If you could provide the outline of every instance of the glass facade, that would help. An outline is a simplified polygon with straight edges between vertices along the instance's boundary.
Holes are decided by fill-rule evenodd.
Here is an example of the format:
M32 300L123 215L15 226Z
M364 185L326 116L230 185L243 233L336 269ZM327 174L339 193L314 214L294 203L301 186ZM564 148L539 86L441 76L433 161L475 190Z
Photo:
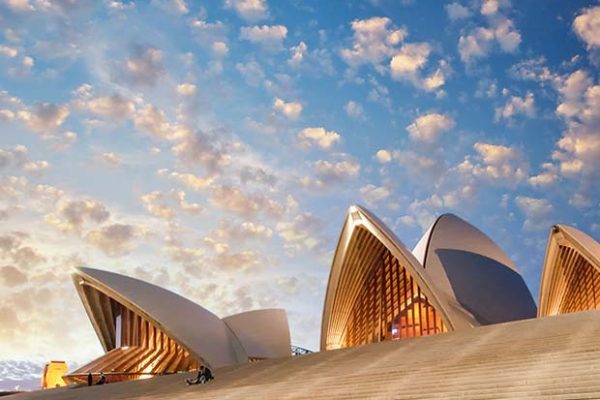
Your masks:
M600 308L600 272L593 266L573 248L565 246L559 246L558 261L559 263L558 267L560 272L556 275L551 287L551 293L559 294L563 294L555 299L560 303L556 305L559 314L569 313Z
M447 329L439 314L431 304L411 275L386 248L372 264L365 277L342 336L342 347L350 347L358 345L389 340L396 340L445 332Z

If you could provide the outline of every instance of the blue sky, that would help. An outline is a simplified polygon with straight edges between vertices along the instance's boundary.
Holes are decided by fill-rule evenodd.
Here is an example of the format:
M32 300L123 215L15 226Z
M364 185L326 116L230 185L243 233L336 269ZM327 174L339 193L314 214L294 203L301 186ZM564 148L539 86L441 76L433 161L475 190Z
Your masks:
M84 265L121 272L157 283L193 299L221 316L260 307L283 307L288 309L294 344L317 349L324 291L334 248L348 205L361 203L381 217L410 249L435 217L447 211L465 218L497 241L519 267L535 299L548 232L553 223L571 223L596 238L600 238L600 85L600 5L589 1L554 1L464 0L455 2L214 0L202 3L183 0L78 2L74 0L1 0L0 5L0 355L5 363L59 359L78 364L102 353L68 275L73 266Z

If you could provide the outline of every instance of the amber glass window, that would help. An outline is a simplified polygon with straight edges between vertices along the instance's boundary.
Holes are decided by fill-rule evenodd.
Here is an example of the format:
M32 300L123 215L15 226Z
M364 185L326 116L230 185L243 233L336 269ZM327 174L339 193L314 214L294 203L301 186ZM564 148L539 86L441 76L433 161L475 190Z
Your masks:
M447 330L439 314L431 304L408 272L389 251L385 250L381 258L375 260L366 276L363 284L355 303L343 336L342 347L348 347L387 340L396 340L413 337L441 333Z
M600 298L600 273L583 257L574 249L560 245L558 259L560 272L557 275L553 284L553 292L556 293L563 291L564 294L558 299L560 303L558 308L560 314L569 313L599 308Z

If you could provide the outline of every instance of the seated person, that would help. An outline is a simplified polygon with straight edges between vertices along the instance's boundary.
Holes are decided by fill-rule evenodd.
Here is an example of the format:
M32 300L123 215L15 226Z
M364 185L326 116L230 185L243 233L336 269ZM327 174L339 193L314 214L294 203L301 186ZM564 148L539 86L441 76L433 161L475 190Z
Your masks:
M100 380L95 384L97 385L103 385L107 383L107 379L103 372L102 372L100 376Z
M205 366L201 366L199 370L198 369L198 374L195 380L187 379L186 380L187 385L202 384L207 382L210 380L214 379L214 377L211 370Z

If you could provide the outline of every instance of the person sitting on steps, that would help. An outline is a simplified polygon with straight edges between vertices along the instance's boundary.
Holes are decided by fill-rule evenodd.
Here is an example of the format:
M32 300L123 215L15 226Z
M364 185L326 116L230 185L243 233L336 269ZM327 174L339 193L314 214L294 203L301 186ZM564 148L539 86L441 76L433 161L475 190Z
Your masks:
M186 384L191 385L198 384L202 384L206 383L211 380L215 378L214 377L211 370L203 365L198 371L198 374L195 380L190 379L186 379Z

